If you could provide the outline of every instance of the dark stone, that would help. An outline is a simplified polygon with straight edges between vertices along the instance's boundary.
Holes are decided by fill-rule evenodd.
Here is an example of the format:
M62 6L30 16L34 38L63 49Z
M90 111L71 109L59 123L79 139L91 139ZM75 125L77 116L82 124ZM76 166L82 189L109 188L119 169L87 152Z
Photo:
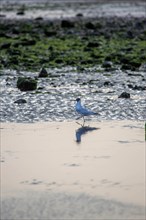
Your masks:
M132 70L133 71L139 68L141 64L142 63L136 60L133 60L127 57L121 57L120 59L121 65L122 63L121 69L124 70Z
M127 86L132 89L133 89L133 85L132 84L128 84Z
M43 17L40 16L40 17L35 18L36 21L43 20Z
M37 81L35 79L23 77L19 77L17 81L17 88L21 90L22 91L31 91L36 89L37 87Z
M38 90L43 90L45 88L43 87L38 87L37 91Z
M10 57L8 62L9 64L13 64L18 65L19 64L18 57L17 55L14 55Z
M100 45L100 43L98 42L89 42L87 45L87 47L99 47Z
M36 40L32 39L23 39L20 43L20 45L25 46L31 46L36 44Z
M104 84L104 86L113 86L113 84L109 81L105 81Z
M11 44L12 43L7 42L9 43L4 43L0 45L0 49L6 49L10 48Z
M130 98L130 94L126 92L125 92L121 93L121 95L117 98Z
M87 22L85 25L86 28L89 29L95 29L95 25L91 22Z
M21 104L27 103L25 99L19 99L14 102L14 103Z
M77 70L78 72L82 72L85 71L85 68L81 67L82 66L77 66Z
M12 56L17 56L21 55L21 51L19 49L15 48L11 48L7 50L8 54Z
M112 68L113 64L111 61L104 61L102 65L103 68Z
M15 27L12 29L12 33L17 35L20 34L21 31L19 27Z
M78 13L77 15L76 13L76 17L83 17L83 14L82 13Z
M122 64L121 69L122 70L128 70L135 71L137 69L135 67L129 64Z
M146 63L142 63L139 68L140 71L145 71L146 73Z
M59 58L57 59L55 59L55 63L59 63L57 64L63 63L63 60Z
M74 23L72 21L66 20L62 20L61 25L62 28L73 28L74 27Z
M3 14L0 14L0 18L3 18L7 16Z
M16 14L19 15L24 15L25 13L25 9L26 9L24 4L22 5L21 5Z
M24 15L26 13L22 10L21 12L21 10L16 13L18 15Z
M135 85L133 88L133 90L142 90L140 91L146 90L146 86L139 86Z
M54 36L58 35L57 34L57 32L52 30L53 31L46 29L44 31L45 35L49 37Z
M40 72L38 77L48 77L48 73L46 69L44 68L42 68Z

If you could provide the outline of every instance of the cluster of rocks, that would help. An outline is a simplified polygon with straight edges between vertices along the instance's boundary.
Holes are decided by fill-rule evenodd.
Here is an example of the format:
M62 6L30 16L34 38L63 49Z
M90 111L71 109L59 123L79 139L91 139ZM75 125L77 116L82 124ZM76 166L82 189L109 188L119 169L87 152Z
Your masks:
M54 62L55 67L59 65L69 65L73 66L79 64L82 66L87 65L91 65L102 64L105 69L110 70L113 68L112 62L120 64L122 70L137 70L146 59L144 51L144 48L139 48L140 52L135 52L135 47L138 47L129 42L127 47L120 47L116 50L112 47L110 53L109 49L107 53L104 48L109 46L106 42L113 40L115 38L119 39L119 46L121 38L129 41L133 39L143 41L146 37L146 18L138 18L127 17L126 19L118 17L105 18L85 18L81 16L77 16L76 18L72 19L45 20L38 19L36 20L14 20L2 19L0 23L0 37L6 39L4 42L0 43L0 49L6 55L0 56L0 68L8 68L10 67L14 69L19 68L24 68L26 69L35 68L36 64L35 58L37 61L37 67L40 68L44 64L53 65ZM71 54L65 54L65 52L61 52L53 45L49 46L46 52L47 56L45 58L42 54L46 51L35 51L35 46L37 46L38 41L43 41L43 39L56 39L65 40L71 38L75 45L78 36L80 37L80 41L84 46L77 45L81 51L81 55L77 55L72 58ZM25 50L26 47L33 48L34 56L30 57ZM100 40L100 37L106 40ZM103 48L102 52L99 48ZM71 47L70 51L74 49ZM131 54L128 57L127 54ZM71 57L71 59L67 58Z
M30 20L26 19L17 21L15 20L2 19L0 23L1 32L0 36L7 37L13 36L17 34L26 33L29 29L29 33L35 35L35 34L45 36L67 35L80 35L84 36L91 35L99 36L103 35L109 38L113 37L116 34L120 34L121 37L125 37L130 39L141 36L141 38L145 39L146 22L146 18L142 17L138 18L130 17L126 17L126 19L121 17L110 17L110 19L107 17L90 18L74 17L76 18L64 19L56 19L51 21L49 20L38 19Z
M32 91L37 89L37 77L34 78L36 79L29 77L18 77L17 84L17 88L21 90L22 91ZM38 75L38 77L48 77L49 74L48 73L46 69L44 68L42 68Z

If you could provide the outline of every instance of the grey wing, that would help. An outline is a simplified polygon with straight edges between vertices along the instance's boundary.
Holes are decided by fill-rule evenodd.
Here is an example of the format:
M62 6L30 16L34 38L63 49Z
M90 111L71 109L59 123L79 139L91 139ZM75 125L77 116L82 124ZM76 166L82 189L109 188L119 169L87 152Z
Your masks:
M84 115L89 115L93 113L93 112L83 107L80 109L80 113Z

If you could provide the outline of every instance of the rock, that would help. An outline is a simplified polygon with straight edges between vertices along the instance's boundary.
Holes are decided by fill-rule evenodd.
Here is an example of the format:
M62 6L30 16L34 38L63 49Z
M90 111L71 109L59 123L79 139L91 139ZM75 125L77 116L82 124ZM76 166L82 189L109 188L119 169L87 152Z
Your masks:
M139 68L141 64L142 63L137 60L135 60L133 59L132 61L132 58L125 57L121 57L120 59L121 65L122 63L121 69L124 70L130 70L135 71L136 69L140 69Z
M6 42L8 43L4 43L0 45L0 49L6 49L10 48L11 44L12 43Z
M19 15L24 15L25 14L25 10L26 8L24 4L19 7L21 8L18 8L18 10L16 14Z
M83 17L83 14L82 13L78 13L77 12L76 17Z
M126 92L125 92L121 93L121 95L117 98L130 98L130 94Z
M85 71L85 68L81 67L82 66L77 66L77 72L81 72Z
M37 87L37 81L35 79L23 77L19 77L17 81L17 88L21 90L22 91L31 91L36 89Z
M39 16L40 17L36 17L35 20L38 21L43 20L43 17Z
M54 36L56 36L57 35L57 31L53 30L51 30L45 29L44 32L45 35L49 37Z
M87 45L87 47L92 47L90 48L95 47L99 47L100 45L100 43L98 42L89 42Z
M112 68L113 64L111 61L104 61L102 65L103 68Z
M44 68L42 68L38 76L38 77L42 78L40 77L48 77L48 73L46 69Z
M74 23L72 21L66 20L62 20L61 25L62 28L73 28L74 27Z
M14 102L14 103L21 104L27 103L25 99L19 99Z
M146 86L140 86L136 85L128 84L128 86L130 89L137 90L141 91L146 90Z
M146 63L142 63L139 68L140 71L145 71L146 73Z
M91 22L87 22L85 25L86 28L89 29L95 29L96 28L94 24Z
M20 41L20 45L25 46L31 46L36 44L36 40L32 39L24 39Z
M7 16L4 14L0 14L0 18L3 18Z
M133 90L140 90L141 91L146 90L146 86L141 86L135 85L133 88Z
M21 11L19 11L15 14L20 15L24 15L25 13L23 10Z
M133 89L133 85L131 84L127 84L128 88Z
M129 64L122 64L121 69L122 70L128 70L135 71L137 69Z
M105 81L103 85L106 86L113 86L113 84L109 81Z

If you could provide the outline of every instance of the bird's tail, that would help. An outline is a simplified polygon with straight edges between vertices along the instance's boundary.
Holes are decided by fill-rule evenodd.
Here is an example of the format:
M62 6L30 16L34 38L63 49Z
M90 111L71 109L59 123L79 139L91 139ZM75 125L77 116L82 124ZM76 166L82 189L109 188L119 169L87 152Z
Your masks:
M93 115L99 115L99 113L95 112L93 112Z

